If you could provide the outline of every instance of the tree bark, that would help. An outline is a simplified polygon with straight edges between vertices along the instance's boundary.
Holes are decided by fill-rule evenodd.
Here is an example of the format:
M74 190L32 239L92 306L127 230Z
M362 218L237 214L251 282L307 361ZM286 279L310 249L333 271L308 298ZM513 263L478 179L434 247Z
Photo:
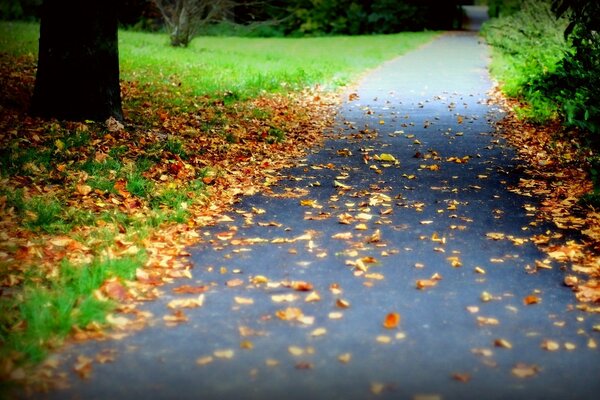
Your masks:
M38 67L32 103L32 113L38 116L72 120L90 120L103 121L110 117L123 120L119 80L117 1L113 0L45 0L43 4L40 31Z

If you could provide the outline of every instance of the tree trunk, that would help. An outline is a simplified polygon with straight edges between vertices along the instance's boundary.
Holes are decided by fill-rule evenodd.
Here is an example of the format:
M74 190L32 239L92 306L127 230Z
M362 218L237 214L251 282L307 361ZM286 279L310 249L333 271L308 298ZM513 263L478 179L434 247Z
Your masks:
M38 116L72 120L92 120L103 121L110 117L123 120L119 82L117 0L45 0L43 5L40 32L38 67L32 103L32 113Z

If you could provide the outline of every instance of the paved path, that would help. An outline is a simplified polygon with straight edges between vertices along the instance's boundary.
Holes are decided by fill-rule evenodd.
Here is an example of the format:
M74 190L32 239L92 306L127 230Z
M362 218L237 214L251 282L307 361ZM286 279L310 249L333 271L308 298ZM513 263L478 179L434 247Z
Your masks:
M386 64L366 77L355 91L360 97L342 106L337 132L340 136L285 173L287 177L269 194L243 198L232 218L204 232L205 243L192 249L194 264L192 284L215 284L206 294L204 307L185 311L191 322L167 329L162 320L170 300L186 297L165 288L165 298L146 306L156 317L155 325L123 341L87 344L72 350L71 357L80 353L95 354L103 349L117 349L116 362L95 366L90 381L75 380L71 390L57 393L51 398L114 399L322 399L419 398L423 394L445 399L592 399L600 392L600 359L598 350L589 347L600 340L600 333L593 330L600 317L573 311L574 297L562 284L563 274L557 267L535 271L536 260L545 258L528 239L547 228L533 225L524 205L536 201L512 194L505 188L518 179L511 150L505 147L489 125L498 115L485 102L490 83L486 74L486 50L473 34L448 34L414 52ZM313 285L321 301L305 301L316 295L275 284L282 281L305 281ZM402 317L393 330L382 326L387 314L396 312ZM559 344L560 349L551 352L540 347L546 339ZM251 284L257 275L267 277L272 284ZM197 359L212 355L212 362L198 366ZM399 163L375 160L392 155ZM435 287L416 288L418 279L424 285L436 283ZM527 296L542 303L524 305ZM243 281L242 286L229 287L237 278Z

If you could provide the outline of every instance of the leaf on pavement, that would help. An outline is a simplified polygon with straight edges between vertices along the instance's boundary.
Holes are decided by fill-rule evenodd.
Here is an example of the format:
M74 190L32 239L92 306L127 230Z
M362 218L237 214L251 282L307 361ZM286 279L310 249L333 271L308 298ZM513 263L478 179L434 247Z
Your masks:
M513 367L511 371L513 375L521 379L526 378L532 377L538 374L541 370L539 366L535 365L522 363L518 363Z
M192 308L201 307L204 303L205 295L201 294L196 298L174 299L168 303L167 307L174 309L179 308Z
M393 329L397 328L399 324L401 319L400 314L395 312L392 312L387 314L384 320L383 325L386 329Z

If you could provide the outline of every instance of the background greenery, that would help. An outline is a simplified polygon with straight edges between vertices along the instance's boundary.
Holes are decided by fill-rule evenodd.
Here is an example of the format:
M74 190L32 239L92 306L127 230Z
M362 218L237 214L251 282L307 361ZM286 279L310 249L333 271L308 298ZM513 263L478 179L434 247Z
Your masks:
M367 1L345 0L256 0L238 0L232 11L232 17L227 21L221 21L217 29L212 25L204 28L203 34L216 34L221 33L260 36L299 36L312 35L393 33L407 31L450 29L459 27L461 15L457 0L377 0ZM157 30L162 28L161 14L150 0L122 0L119 6L119 16L122 26L146 30ZM37 20L40 15L40 6L43 0L5 0L0 5L0 19L9 20Z
M524 0L515 12L513 1L503 1L507 11L499 18L493 19L484 25L482 33L494 49L492 72L501 82L505 93L522 101L524 106L517 111L523 116L541 124L558 118L567 128L578 129L583 143L597 152L600 148L600 3L592 0ZM600 199L600 162L598 156L591 156L589 161L595 185L594 196Z

